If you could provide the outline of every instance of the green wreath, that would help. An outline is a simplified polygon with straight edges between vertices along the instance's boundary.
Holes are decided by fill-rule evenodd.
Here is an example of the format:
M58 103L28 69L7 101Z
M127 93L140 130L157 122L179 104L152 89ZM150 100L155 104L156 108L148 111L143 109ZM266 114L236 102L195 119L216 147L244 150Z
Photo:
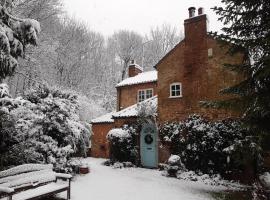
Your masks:
M151 144L153 142L153 138L151 134L147 134L144 138L145 143L147 144Z

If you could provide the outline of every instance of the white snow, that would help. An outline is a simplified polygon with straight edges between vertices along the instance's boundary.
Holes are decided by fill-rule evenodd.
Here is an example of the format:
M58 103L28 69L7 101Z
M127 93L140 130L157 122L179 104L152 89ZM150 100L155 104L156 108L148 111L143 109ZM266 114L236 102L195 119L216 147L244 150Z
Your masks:
M1 178L5 177L19 174L28 172L44 170L52 169L53 167L52 165L36 164L23 164L25 165L20 165L16 167L14 167L10 169L3 171L0 172L0 178Z
M0 185L0 194L2 192L6 193L10 193L14 192L14 189L5 187L1 187Z
M156 71L152 71L141 73L133 77L128 78L117 84L116 87L120 87L129 85L133 85L138 84L152 82L157 81L157 71L155 70Z
M112 119L112 115L116 112L110 112L112 113L108 113L104 115L92 120L91 123L112 123L115 121Z
M39 173L34 174L30 173L26 173L25 176L20 177L10 181L0 184L0 187L15 188L20 188L30 186L38 185L40 184L49 182L57 180L56 179L56 173L52 171L44 170L43 171L39 171Z
M59 173L54 174L56 175L56 177L67 179L73 178L71 177L73 176L69 174Z
M268 172L266 172L260 176L259 177L259 178L263 185L269 189L270 189L270 173Z
M147 99L144 101L139 103L126 108L120 111L113 114L113 117L118 118L133 117L137 117L138 115L138 111L141 104L143 104L147 107L148 104L150 106L157 105L157 96L154 96L154 97Z
M63 184L64 183L51 183L37 188L24 191L17 194L13 195L13 200L23 200L40 196L54 191L66 188L68 186L67 183ZM2 199L0 200L5 200L3 199Z
M91 166L89 174L75 177L71 189L71 200L83 200L87 199L100 200L159 200L180 200L178 199L187 200L209 200L213 199L208 192L217 191L215 192L226 190L226 188L222 186L212 186L199 182L186 181L162 176L160 171L140 168L129 168L113 169L112 167L104 166L100 163L104 162L104 159L89 158L85 160ZM65 198L67 193L60 193L61 197Z
M107 137L109 139L116 138L114 137L119 138L126 138L130 137L130 135L128 131L126 130L124 130L120 128L114 128L116 129L112 129L108 132Z
M172 165L175 164L182 162L181 161L180 156L176 155L171 155L168 160L168 163Z

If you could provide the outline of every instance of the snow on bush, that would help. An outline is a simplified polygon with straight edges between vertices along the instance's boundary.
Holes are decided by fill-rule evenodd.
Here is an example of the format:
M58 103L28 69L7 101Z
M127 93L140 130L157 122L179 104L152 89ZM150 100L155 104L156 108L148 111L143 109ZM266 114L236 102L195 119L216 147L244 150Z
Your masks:
M168 164L171 165L177 165L181 163L181 161L180 156L176 155L171 155L168 160Z
M270 189L270 173L269 172L265 172L265 173L259 176L259 180L261 181L265 188L266 187L268 189Z
M178 176L177 175L177 172L182 171L186 170L185 169L185 167L181 161L181 160L180 156L176 155L171 155L168 160L168 165L165 166L166 172L167 172L167 176L174 177Z
M108 133L107 138L110 143L110 157L111 163L120 162L129 162L136 163L137 165L138 153L138 148L136 145L136 132L134 128L132 127L125 126L122 128L113 129Z
M8 141L5 142L5 148L4 152L1 152L1 163L7 166L28 163L51 163L59 170L64 170L67 162L71 156L75 153L80 155L84 155L88 146L90 134L88 124L80 119L78 98L76 94L55 88L51 88L45 85L41 85L25 93L27 94L21 98L14 99L9 97L0 98L0 104L5 107L7 112L0 116L0 120L4 120L10 117L10 124L9 124L13 131ZM2 130L0 137L6 133Z
M241 127L241 122L230 120L226 120L214 122L211 122L197 115L192 115L186 120L180 122L168 123L160 127L160 131L161 141L169 146L172 153L180 156L182 161L187 169L197 171L201 171L204 173L218 173L225 174L238 172L244 169L246 165L251 165L255 160L259 165L259 161L255 157L260 158L260 148L257 144L255 138L247 136L247 130Z
M111 141L111 140L115 139L119 139L117 140L122 141L131 137L130 133L126 130L119 128L115 128L117 129L113 129L109 131L107 135L107 139Z
M17 59L24 56L25 49L29 45L37 45L38 36L41 30L39 22L33 19L22 19L12 16L13 12L12 11L15 5L12 0L6 0L0 6L0 16L1 20L0 29L0 48L1 52L0 61L0 82L7 77L13 75L14 71L18 64Z

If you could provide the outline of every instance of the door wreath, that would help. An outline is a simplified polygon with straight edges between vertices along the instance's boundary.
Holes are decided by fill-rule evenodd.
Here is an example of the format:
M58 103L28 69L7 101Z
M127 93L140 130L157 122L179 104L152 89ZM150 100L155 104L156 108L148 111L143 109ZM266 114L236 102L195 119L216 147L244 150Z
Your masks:
M146 144L151 144L153 142L153 138L151 134L147 134L144 139Z

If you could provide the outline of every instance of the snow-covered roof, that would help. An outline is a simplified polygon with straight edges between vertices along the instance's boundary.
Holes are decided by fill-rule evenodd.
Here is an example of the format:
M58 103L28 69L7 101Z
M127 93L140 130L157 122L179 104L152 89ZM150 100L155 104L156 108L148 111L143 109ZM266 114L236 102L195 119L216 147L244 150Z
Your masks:
M110 112L112 113L108 113L104 115L92 120L91 123L112 123L115 121L112 119L112 115L116 112Z
M92 124L103 123L112 123L114 122L114 118L122 118L133 117L137 117L138 115L138 106L143 103L145 103L151 105L157 105L157 96L154 96L154 97L147 99L144 101L133 105L122 110L117 112L113 112L109 113L97 118L92 120L91 122Z
M116 87L120 87L129 85L133 85L138 84L152 82L157 81L157 72L155 69L154 71L150 71L141 73L133 77L128 78L117 84Z
M155 96L153 97L148 99L144 101L131 106L124 109L120 111L113 114L112 117L115 118L120 118L133 117L137 117L138 115L138 106L142 103L144 103L152 105L157 105L157 96Z

